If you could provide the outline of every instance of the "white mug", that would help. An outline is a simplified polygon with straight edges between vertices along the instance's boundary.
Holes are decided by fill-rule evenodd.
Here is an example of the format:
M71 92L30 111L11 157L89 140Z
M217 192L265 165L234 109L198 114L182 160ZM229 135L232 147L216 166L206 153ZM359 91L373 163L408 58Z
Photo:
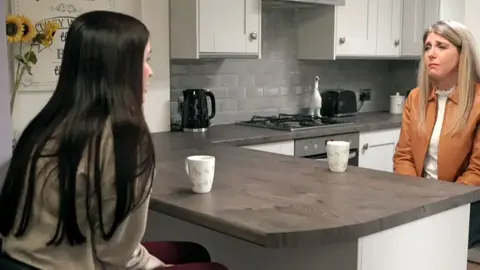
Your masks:
M196 193L207 193L211 191L213 183L214 178L215 166L215 157L211 156L203 155L194 155L186 158L185 163L185 167L186 173L190 180L193 185L192 190Z
M350 148L350 141L328 141L326 149L327 151L327 158L329 170L333 172L345 172L347 168L348 164Z

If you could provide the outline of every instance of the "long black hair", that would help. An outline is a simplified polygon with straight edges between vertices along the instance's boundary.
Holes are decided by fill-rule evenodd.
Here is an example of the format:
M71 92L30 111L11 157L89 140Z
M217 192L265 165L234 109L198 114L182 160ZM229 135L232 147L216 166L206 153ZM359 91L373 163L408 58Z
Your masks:
M120 224L134 209L145 201L151 188L155 166L155 160L153 144L142 110L143 96L143 74L144 52L150 36L147 28L139 20L127 15L106 11L93 11L78 16L72 23L66 39L60 73L55 91L46 105L24 130L14 151L0 196L0 232L4 237L14 232L16 237L22 237L27 231L32 213L33 200L39 184L36 180L38 175L37 162L42 159L53 159L55 163L54 175L48 181L58 181L59 206L57 229L48 245L58 245L66 240L71 245L83 244L86 240L78 225L76 204L77 172L80 163L85 157L93 167L87 182L93 182L89 187L98 205L101 228L104 240L110 239ZM102 211L101 173L102 137L106 129L111 130L115 163L116 210L113 217L113 224L109 229L104 226ZM53 140L56 146L52 152L45 151ZM85 207L89 208L90 199L86 199Z

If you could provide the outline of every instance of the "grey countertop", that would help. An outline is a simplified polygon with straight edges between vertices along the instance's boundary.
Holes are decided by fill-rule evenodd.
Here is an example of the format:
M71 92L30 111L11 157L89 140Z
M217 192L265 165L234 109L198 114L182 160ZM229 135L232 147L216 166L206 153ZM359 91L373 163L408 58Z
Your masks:
M250 127L232 124L230 125L221 125L210 127L208 132L202 135L207 141L215 143L225 143L237 146L266 143L271 142L320 136L366 131L394 128L399 128L401 124L401 115L392 115L388 113L364 113L347 120L353 124L339 126L335 127L327 126L319 128L295 132L274 130L265 128Z
M154 182L151 206L152 210L247 241L266 247L295 247L351 240L444 211L461 205L480 200L480 189L452 183L426 180L355 167L349 167L346 173L331 173L324 162L274 154L236 147L238 145L276 141L309 136L315 136L398 127L400 118L386 114L371 114L358 117L356 124L346 127L294 133L231 125L212 127L209 132L200 134L173 132L157 133L153 135L157 157L157 175ZM216 156L216 168L213 190L207 194L193 194L184 167L184 158L198 153Z

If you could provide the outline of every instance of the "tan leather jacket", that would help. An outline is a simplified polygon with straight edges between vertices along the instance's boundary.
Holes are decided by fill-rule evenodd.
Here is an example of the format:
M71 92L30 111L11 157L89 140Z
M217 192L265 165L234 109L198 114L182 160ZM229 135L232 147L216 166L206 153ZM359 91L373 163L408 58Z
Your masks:
M462 183L464 184L480 186L480 132L478 132L478 127L480 119L480 84L477 84L474 104L466 127L460 132L452 136L446 133L445 126L449 124L453 124L455 114L458 104L458 90L454 90L449 96L445 111L445 116L441 133L438 154L438 176L439 180ZM402 121L400 138L397 144L394 156L394 171L399 174L415 176L422 176L430 139L436 121L437 103L437 97L432 89L426 109L426 123L424 132L420 131L417 124L418 118L419 89L417 88L410 92L405 105Z

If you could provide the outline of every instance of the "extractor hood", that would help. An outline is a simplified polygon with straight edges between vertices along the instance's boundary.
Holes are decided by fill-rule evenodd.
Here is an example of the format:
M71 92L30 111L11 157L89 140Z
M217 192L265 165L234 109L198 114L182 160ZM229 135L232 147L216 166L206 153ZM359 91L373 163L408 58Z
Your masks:
M289 8L305 7L309 7L323 5L330 5L341 6L345 5L345 0L263 0L263 4L270 6L275 6Z

